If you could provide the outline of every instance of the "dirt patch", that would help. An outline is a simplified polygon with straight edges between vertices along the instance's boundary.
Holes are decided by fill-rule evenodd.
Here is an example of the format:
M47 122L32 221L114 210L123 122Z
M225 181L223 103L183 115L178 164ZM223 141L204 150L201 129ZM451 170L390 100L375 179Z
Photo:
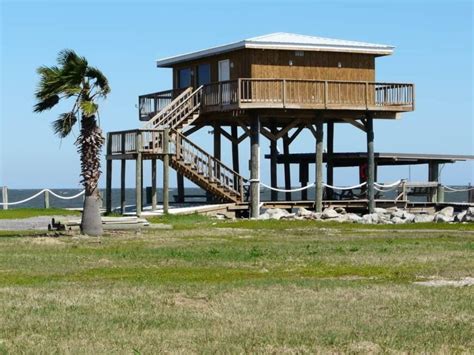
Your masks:
M451 286L456 287L473 286L474 284L474 277L466 277L458 280L436 279L435 279L424 281L414 282L414 284L425 286L434 287Z

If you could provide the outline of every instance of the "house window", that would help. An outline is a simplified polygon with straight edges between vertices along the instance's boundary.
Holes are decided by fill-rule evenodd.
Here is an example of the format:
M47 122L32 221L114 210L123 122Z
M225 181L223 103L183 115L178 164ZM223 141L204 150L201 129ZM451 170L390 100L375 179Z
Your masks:
M203 85L208 84L211 82L210 71L210 64L202 64L198 66L197 71L197 85L199 86Z
M190 86L191 86L191 69L189 68L184 68L186 69L182 69L178 70L178 87L181 88L186 88Z
M304 55L304 51L295 51L295 56L299 57L303 57Z

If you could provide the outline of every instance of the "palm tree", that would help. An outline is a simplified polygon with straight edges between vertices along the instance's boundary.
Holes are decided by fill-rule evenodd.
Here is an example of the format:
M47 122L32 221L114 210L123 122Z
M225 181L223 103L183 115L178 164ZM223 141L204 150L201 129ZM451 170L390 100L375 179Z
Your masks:
M105 99L110 90L107 79L101 71L94 67L89 66L88 61L71 50L64 50L59 53L57 60L57 66L42 66L37 69L40 79L35 95L37 102L33 111L38 113L49 110L62 101L70 101L72 106L71 110L60 114L58 119L52 123L53 132L61 138L68 136L77 122L80 126L80 133L75 142L81 161L81 182L85 189L85 195L81 225L82 233L90 235L101 235L103 231L99 209L101 204L101 198L99 193L98 184L100 173L100 158L101 150L105 140L97 121L98 109L97 99Z

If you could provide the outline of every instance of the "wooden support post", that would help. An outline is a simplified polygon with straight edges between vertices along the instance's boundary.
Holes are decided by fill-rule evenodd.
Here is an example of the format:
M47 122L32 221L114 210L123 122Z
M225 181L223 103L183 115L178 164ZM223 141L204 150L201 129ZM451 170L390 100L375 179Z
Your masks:
M106 164L106 213L111 213L112 209L112 165L113 161L111 159L107 159Z
M285 187L286 191L291 189L291 172L290 165L289 161L285 161L284 165ZM285 156L288 157L290 153L289 146L290 146L290 142L289 138L288 133L284 135L283 142L283 151ZM286 192L285 194L285 198L288 202L292 200L292 193L290 192Z
M370 116L368 116L366 121L367 137L367 183L368 205L368 212L373 213L375 209L375 193L374 184L375 172L374 149L374 139L373 118Z
M126 160L122 158L121 163L121 183L120 202L120 208L122 216L125 212L126 198L126 182L125 184L126 176Z
M169 129L164 129L163 152L164 155L163 158L163 213L166 214L169 212ZM176 139L181 139L178 135Z
M215 159L221 160L221 129L219 125L215 124L213 127L213 155ZM218 181L222 180L221 179L219 167L217 164L214 167L214 178ZM208 203L214 201L214 197L210 192L206 193Z
M250 204L251 209L250 210L251 214L250 215L251 218L258 218L260 214L260 148L259 144L260 128L260 117L257 115L251 115L251 123L250 142L251 146L250 159Z
M270 183L272 187L278 187L277 174L277 141L276 139L272 139L270 143L270 179ZM277 201L278 199L278 191L271 190L271 201ZM271 131L274 136L277 132L277 128L275 126L271 126Z
M429 162L428 165L428 181L433 182L438 182L439 180L439 163L433 162ZM441 196L437 196L439 191L441 195L440 187L435 187L437 188L430 188L430 195L428 198L429 202L440 202L439 199ZM442 193L444 196L444 191Z
M323 140L324 136L323 129L323 121L321 120L316 123L316 165L316 173L315 171L316 178L315 185L316 183L315 190L315 208L316 212L322 212L323 206L322 202L323 200L323 183L322 179L323 159Z
M327 165L327 185L334 185L334 165L333 161L334 145L334 122L328 122L327 125L327 162L326 167ZM333 198L333 189L327 189L326 192L327 199L332 200Z
M184 176L178 172L177 175L177 191L178 189L177 198L177 202L182 203L186 202L185 201L184 180Z
M299 174L301 187L304 187L308 185L309 179L309 164L306 162L300 162L299 167ZM308 191L309 190L305 189L301 191L301 200L303 201L307 201L308 199Z
M157 206L157 187L156 168L156 158L152 158L151 163L151 195L152 193L151 199L152 211L155 211Z
M136 193L136 214L139 218L141 216L142 208L142 168L143 164L142 163L142 139L141 132L138 130L136 140L137 147L136 168L136 174L135 178L136 186L135 185Z
M233 170L237 172L238 174L240 171L239 161L238 138L238 126L236 125L231 126L231 127L232 145L232 154Z
M49 191L45 191L44 194L44 207L45 209L49 209L50 207Z

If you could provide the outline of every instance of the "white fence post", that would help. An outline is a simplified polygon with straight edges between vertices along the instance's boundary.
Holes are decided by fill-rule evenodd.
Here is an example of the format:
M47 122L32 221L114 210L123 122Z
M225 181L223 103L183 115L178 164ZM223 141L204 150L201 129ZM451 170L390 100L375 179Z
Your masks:
M2 195L3 209L6 210L8 209L8 190L7 186L3 186L2 189Z

